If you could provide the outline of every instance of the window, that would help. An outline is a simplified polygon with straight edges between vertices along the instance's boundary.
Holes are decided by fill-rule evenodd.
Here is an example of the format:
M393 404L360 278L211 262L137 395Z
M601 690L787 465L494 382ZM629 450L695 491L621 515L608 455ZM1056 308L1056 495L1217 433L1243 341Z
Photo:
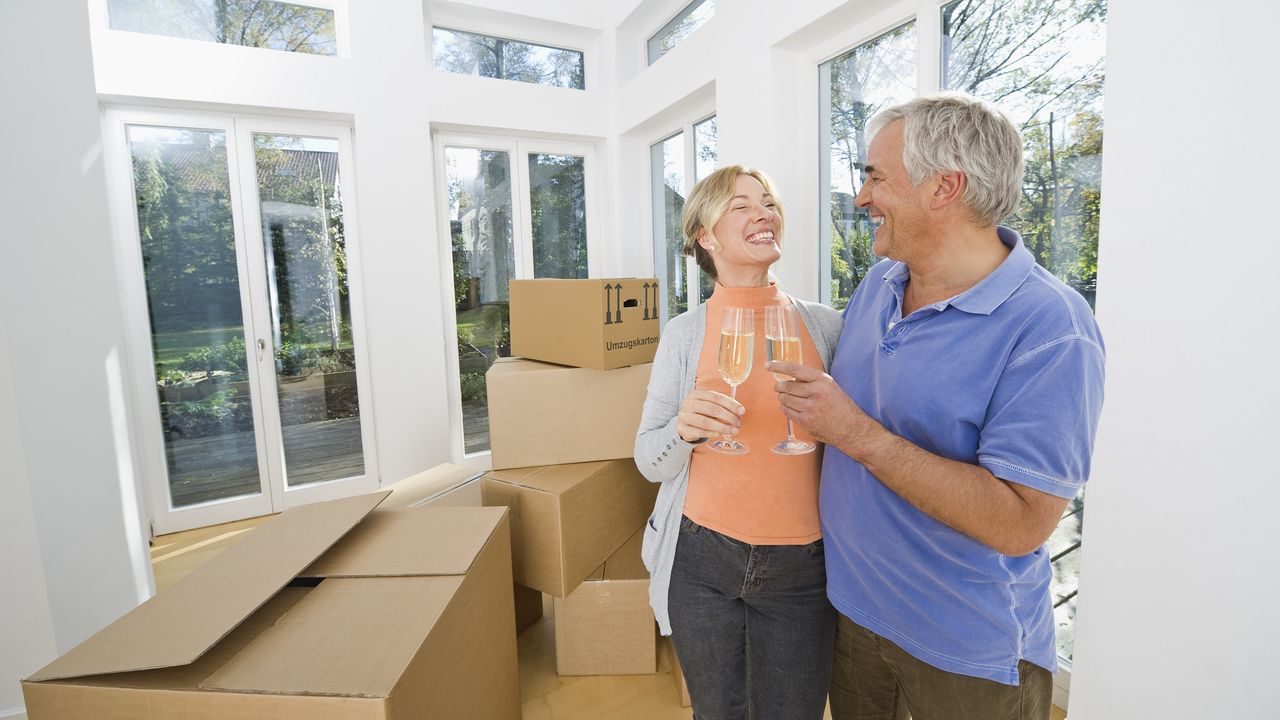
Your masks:
M489 451L485 373L497 358L510 356L508 281L523 278L585 278L591 276L591 195L587 187L594 156L592 147L567 143L547 144L511 138L450 136L437 137L437 156L444 159L441 206L446 208L452 265L452 292L448 301L455 307L458 389L455 409L459 418L462 455Z
M921 93L942 89L960 90L991 101L1007 113L1022 132L1026 165L1021 202L1005 223L1019 232L1037 261L1093 303L1096 289L1103 127L1102 104L1105 52L1106 0L1064 0L1052 4L1029 0L955 0L940 7L940 31L919 39L919 45L940 50L940 84L918 89ZM865 152L864 122L880 107L916 96L915 71L925 53L917 44L915 24L906 24L820 66L826 152L820 178L831 209L823 213L822 298L842 308L875 258L870 254L867 222L851 204L860 183L858 169ZM1047 546L1054 570L1053 588L1059 652L1069 673L1078 577L1080 539L1084 507L1083 496L1073 499Z
M990 0L958 0L942 7L942 87L961 90L996 103L1022 130L1026 165L1021 202L1006 224L1019 231L1038 262L1081 293L1093 305L1096 289L1103 130L1102 99L1105 52L1105 3L1098 0L1073 0L1047 5L1031 0L997 3ZM1079 569L1079 550L1084 508L1083 497L1076 497L1047 545L1054 567L1053 589L1059 653L1068 660L1072 658L1074 621Z
M693 185L715 169L717 152L717 119L713 116L691 125L651 147L651 166L655 260L655 272L661 285L666 289L661 302L662 322L689 309L689 297L696 297L695 304L710 296L715 282L698 269L696 262L683 254L682 214L686 195ZM691 146L685 142L688 137L695 139ZM686 184L690 176L694 180Z
M827 108L822 114L826 148L824 176L829 188L827 210L821 214L822 228L823 300L839 310L845 307L857 285L876 261L871 249L871 226L866 212L855 207L853 200L860 188L867 149L866 123L880 109L916 96L916 32L914 23L907 23L819 66L820 85Z
M369 491L376 483L358 283L358 253L350 252L355 232L349 208L343 207L351 160L350 127L306 122L112 110L108 114L119 145L111 148L112 191L124 265L134 357L151 359L134 369L137 403L150 422L140 430L145 444L143 471L151 485L156 527L165 532L280 511L297 504Z
M108 0L108 24L111 29L300 53L334 56L338 54L334 9L266 0Z
M647 51L648 65L652 64L692 34L714 16L714 0L694 0L652 37L647 41Z
M583 52L529 43L439 27L432 27L432 41L435 70L440 71L576 89L585 89Z

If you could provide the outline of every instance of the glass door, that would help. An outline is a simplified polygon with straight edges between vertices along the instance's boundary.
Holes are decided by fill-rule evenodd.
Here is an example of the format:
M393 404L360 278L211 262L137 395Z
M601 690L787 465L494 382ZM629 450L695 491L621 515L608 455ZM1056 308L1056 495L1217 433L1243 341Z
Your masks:
M457 419L454 431L455 458L478 469L487 469L489 442L485 373L497 358L510 356L507 281L525 278L585 278L593 276L600 252L588 230L594 217L588 180L595 156L592 146L573 143L550 143L492 136L437 134L435 148L438 164L437 185L440 189L441 238L442 266L452 268L452 278L446 281L446 305L455 307L453 328L446 328L458 348L449 365L459 379L451 399Z
M108 134L123 141L111 151L117 182L111 183L124 270L137 406L140 410L141 472L146 477L157 534L280 511L293 504L368 491L375 486L370 428L361 419L366 397L358 295L351 290L356 260L348 251L349 221L344 212L342 182L350 155L346 128L248 125L233 118L113 111L107 115Z

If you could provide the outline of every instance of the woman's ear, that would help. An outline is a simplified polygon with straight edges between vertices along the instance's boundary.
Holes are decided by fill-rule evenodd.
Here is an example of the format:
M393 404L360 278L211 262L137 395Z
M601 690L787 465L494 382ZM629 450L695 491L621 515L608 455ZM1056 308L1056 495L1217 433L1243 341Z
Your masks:
M703 230L698 240L698 244L700 245L709 252L715 252L718 248L715 242L715 238L709 230Z

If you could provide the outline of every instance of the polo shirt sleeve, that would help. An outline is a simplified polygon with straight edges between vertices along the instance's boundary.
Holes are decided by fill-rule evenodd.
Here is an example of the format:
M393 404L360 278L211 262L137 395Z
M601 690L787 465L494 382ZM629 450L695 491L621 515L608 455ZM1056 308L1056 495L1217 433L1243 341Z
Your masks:
M1088 478L1097 425L1103 398L1104 360L1102 348L1086 336L1074 335L1047 342L1011 360L996 386L979 440L978 463L999 478L1063 498L1073 497Z

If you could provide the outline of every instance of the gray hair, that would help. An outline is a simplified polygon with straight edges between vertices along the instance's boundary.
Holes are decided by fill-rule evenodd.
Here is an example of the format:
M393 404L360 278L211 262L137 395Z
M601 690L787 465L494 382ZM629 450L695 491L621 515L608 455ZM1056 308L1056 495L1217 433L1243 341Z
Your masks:
M967 180L962 201L976 221L984 225L993 225L1012 214L1020 198L1024 167L1022 139L1014 124L994 105L966 94L949 92L916 98L877 113L866 125L869 139L889 124L900 119L904 120L904 140L903 161L911 184L917 186L935 173L962 171Z

